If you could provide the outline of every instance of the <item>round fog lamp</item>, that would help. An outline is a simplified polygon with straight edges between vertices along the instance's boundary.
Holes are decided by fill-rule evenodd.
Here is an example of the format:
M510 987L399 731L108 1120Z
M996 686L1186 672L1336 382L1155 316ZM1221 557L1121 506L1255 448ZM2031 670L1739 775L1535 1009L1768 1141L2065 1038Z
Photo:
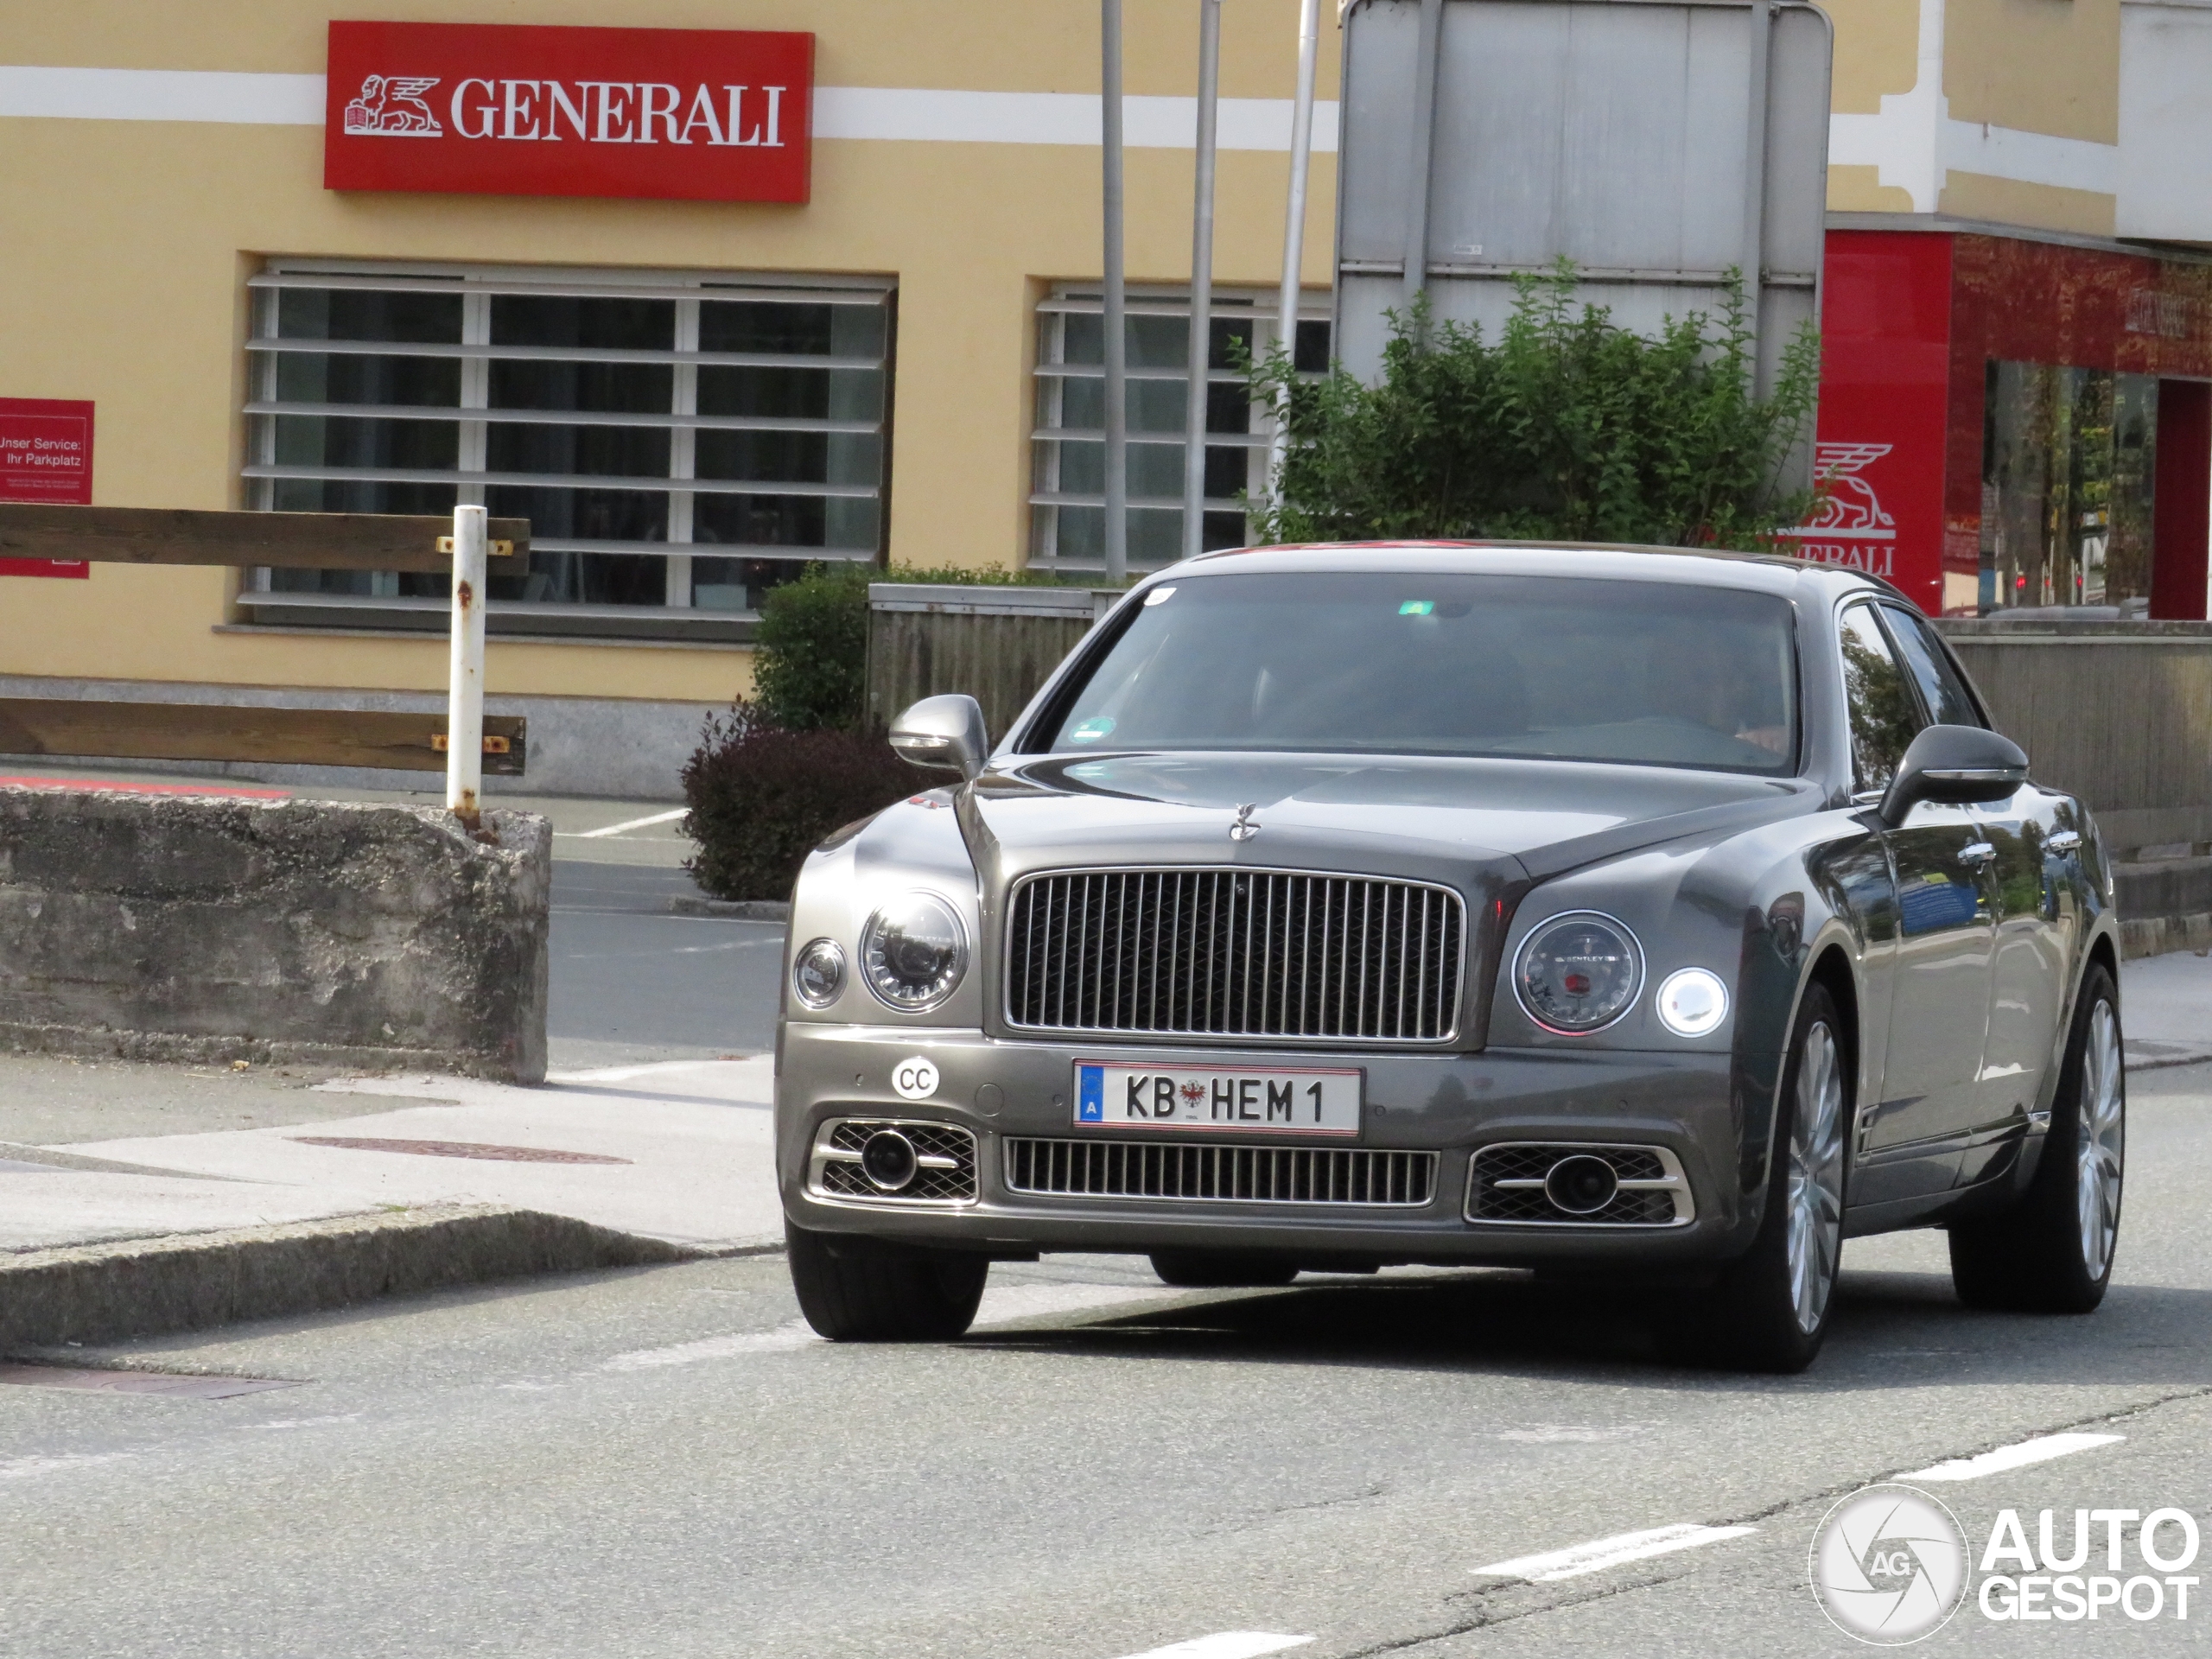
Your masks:
M1611 1164L1603 1157L1585 1154L1562 1159L1549 1170L1544 1182L1545 1195L1556 1208L1567 1214L1589 1216L1605 1209L1616 1197L1618 1188L1618 1176Z
M959 918L944 900L931 893L918 892L901 896L877 910L869 920L861 944L861 969L870 991L887 1005L901 1012L918 1013L934 1008L950 996L966 972L969 944Z
M1726 987L1717 975L1702 968L1684 968L1669 976L1660 986L1656 1000L1656 1011L1662 1024L1670 1031L1682 1037L1700 1037L1715 1031L1726 1017L1729 1004Z
M842 993L847 968L842 950L833 939L820 938L807 943L795 957L792 969L792 989L801 1002L811 1009L827 1008Z
M1573 912L1552 918L1534 929L1519 949L1514 975L1516 992L1524 1010L1541 1027L1558 1034L1580 1035L1599 1031L1619 1020L1633 1004L1643 980L1643 964L1639 945L1627 928L1612 918L1593 912Z
M861 1147L860 1160L862 1172L874 1186L886 1192L900 1191L912 1180L918 1167L917 1152L909 1139L896 1130L880 1129L869 1135Z

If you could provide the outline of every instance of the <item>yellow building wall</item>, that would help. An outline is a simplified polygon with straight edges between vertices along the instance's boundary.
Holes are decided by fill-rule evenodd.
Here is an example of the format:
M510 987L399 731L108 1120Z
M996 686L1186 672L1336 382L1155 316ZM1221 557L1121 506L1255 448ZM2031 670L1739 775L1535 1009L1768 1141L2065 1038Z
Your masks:
M1050 280L1096 278L1099 271L1099 152L1085 147L821 140L815 146L811 202L799 206L329 193L321 188L322 134L307 126L0 118L0 396L92 399L96 404L95 500L109 505L239 506L246 276L265 255L892 275L899 283L889 553L894 563L1018 565L1027 550L1033 301ZM84 582L0 577L0 674L434 690L444 683L442 641L232 632L234 572L107 567ZM464 13L468 22L814 30L817 84L1096 93L1099 73L1096 0L671 0L610 10L603 0L482 0ZM0 58L21 65L321 73L329 11L294 0L203 0L193 5L79 0L67 7L16 8L0 40ZM749 653L739 651L493 642L486 689L499 693L721 701L750 687ZM1220 156L1216 281L1268 285L1279 279L1287 156L1228 151ZM1192 162L1188 150L1128 150L1128 273L1132 283L1187 281ZM1242 0L1224 9L1223 95L1287 99L1294 86L1297 0ZM1196 15L1185 0L1128 0L1124 63L1130 94L1188 96L1196 89ZM1334 157L1313 158L1304 280L1326 286L1332 237ZM1339 37L1325 7L1319 97L1334 99ZM379 1L378 18L456 21L453 6Z

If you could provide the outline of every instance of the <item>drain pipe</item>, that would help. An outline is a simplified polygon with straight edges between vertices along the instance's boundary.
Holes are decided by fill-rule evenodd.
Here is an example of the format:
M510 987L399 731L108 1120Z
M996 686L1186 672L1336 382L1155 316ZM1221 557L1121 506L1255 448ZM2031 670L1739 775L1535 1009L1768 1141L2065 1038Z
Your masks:
M1127 579L1126 355L1123 221L1124 209L1122 0L1102 0L1102 138L1103 196L1103 287L1104 474L1103 577L1109 587L1122 587Z
M1291 167L1278 335L1280 345L1294 363L1317 61L1319 0L1301 0L1298 72L1291 143ZM1270 446L1268 480L1269 497L1279 499L1281 475L1288 445L1289 399L1287 386L1277 402L1275 429Z
M1220 0L1200 0L1200 35L1194 181L1193 237L1185 438L1186 446L1182 557L1194 557L1204 550L1204 512L1216 172Z

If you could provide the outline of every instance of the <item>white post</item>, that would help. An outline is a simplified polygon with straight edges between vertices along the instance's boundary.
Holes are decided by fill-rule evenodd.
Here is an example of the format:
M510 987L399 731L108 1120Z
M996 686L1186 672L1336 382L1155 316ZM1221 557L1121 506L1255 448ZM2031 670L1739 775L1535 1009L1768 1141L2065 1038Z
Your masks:
M483 683L486 638L484 603L487 560L486 509L480 505L457 505L454 511L448 696L447 805L472 832L480 825L482 761Z
M1104 577L1109 586L1121 586L1127 577L1126 353L1123 225L1124 209L1122 0L1102 0L1102 137L1103 200L1103 313Z
M1298 73L1294 114L1290 178L1278 337L1285 352L1294 361L1317 61L1319 0L1301 0ZM1275 430L1270 445L1268 486L1270 497L1279 494L1281 472L1287 449L1289 404L1287 391L1277 404Z
M1209 369L1211 270L1214 233L1220 0L1200 0L1200 38L1194 180L1193 241L1185 438L1186 448L1182 557L1195 557L1204 550L1203 527Z

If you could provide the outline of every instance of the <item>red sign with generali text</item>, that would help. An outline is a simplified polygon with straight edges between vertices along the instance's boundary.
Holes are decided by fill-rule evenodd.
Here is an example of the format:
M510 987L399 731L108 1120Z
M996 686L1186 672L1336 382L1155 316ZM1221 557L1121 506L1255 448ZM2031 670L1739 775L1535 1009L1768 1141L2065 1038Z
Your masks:
M88 401L0 398L0 501L68 505L91 505L94 404ZM86 579L89 569L85 563L0 558L0 575Z
M808 200L814 35L806 33L355 22L329 23L325 183L331 189L804 203Z

